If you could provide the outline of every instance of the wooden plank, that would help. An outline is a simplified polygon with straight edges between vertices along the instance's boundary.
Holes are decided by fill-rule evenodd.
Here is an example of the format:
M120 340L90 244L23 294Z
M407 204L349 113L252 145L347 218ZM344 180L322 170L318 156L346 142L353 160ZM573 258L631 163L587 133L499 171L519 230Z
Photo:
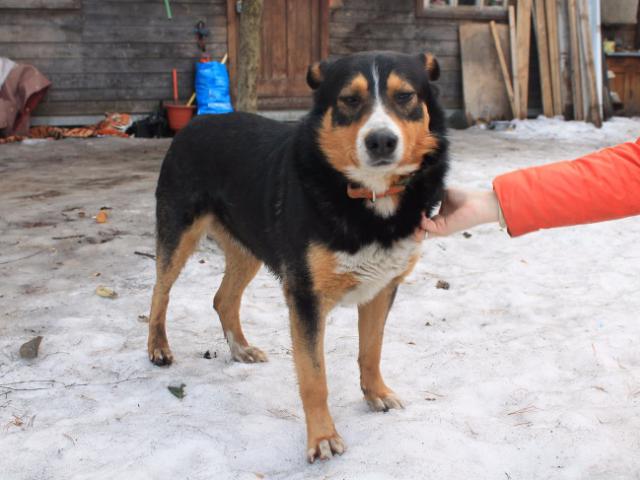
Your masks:
M336 39L348 38L356 36L364 37L372 39L399 39L412 40L416 39L429 40L442 40L457 41L458 37L457 24L445 25L436 25L424 26L416 22L405 24L400 28L396 25L391 25L380 20L363 23L346 22L342 23L331 20L331 37Z
M535 0L534 7L534 18L539 67L541 93L543 106L543 114L548 117L553 117L553 102L549 60L549 52L548 47L544 0Z
M135 101L148 100L157 101L162 100L171 101L173 96L171 83L163 87L151 87L114 88L104 89L100 88L84 89L51 89L47 97L49 102L72 101L84 102L101 101L110 101L114 103L125 101ZM193 91L192 83L187 83L185 80L184 85L179 85L178 97L180 101L186 102Z
M61 28L56 26L42 25L1 25L0 30L0 43L24 43L26 37L32 42L103 43L113 42L114 37L123 42L132 43L142 42L148 44L150 37L157 43L168 44L176 42L182 42L193 41L193 34L190 30L183 27L169 26L163 27L153 26L105 26L91 30L81 28ZM221 43L226 41L226 32L215 32L209 38L210 42Z
M503 120L512 117L508 98L504 93L504 85L501 77L499 61L489 27L486 23L468 23L459 25L460 46L462 65L463 99L466 116L470 124L479 121ZM497 30L503 50L508 47L508 27L504 25L497 25Z
M171 21L178 21L186 17L202 17L213 18L218 17L226 21L226 5L224 1L220 1L216 3L211 2L207 2L192 4L179 3L171 0L171 7L173 16L172 20L167 20L165 8L157 2L149 2L131 1L126 3L126 10L130 15L130 19L155 19ZM85 1L83 4L83 13L90 15L112 15L117 10L124 10L124 5L105 0L106 1L92 2Z
M92 68L98 68L102 61L107 61L106 65L109 69L108 61L115 59L124 60L129 59L133 61L140 60L178 59L183 60L191 59L195 62L199 55L199 51L194 41L165 44L151 43L120 43L112 42L92 44L78 43L9 43L2 45L2 54L16 60L27 60L26 63L33 63L28 60L39 60L50 61L53 67L55 62L76 59L90 62ZM226 42L222 43L207 43L207 50L219 60L226 51ZM60 72L69 67L63 63Z
M79 102L75 101L55 102L44 102L38 105L33 114L39 116L70 115L100 115L106 112L123 112L137 114L149 113L155 109L159 104L159 100L142 100L110 101L101 101Z
M576 0L568 0L568 12L570 35L569 33L570 43L571 67L572 79L572 90L574 113L574 120L584 120L584 102L582 88L582 74L580 66L580 45L578 32L577 13L577 7Z
M412 53L423 51L426 46L421 42L409 42L402 40L382 40L377 43L366 38L350 38L338 41L331 39L330 49L332 54L338 48L351 53L360 51L371 50L393 50L401 52ZM459 41L444 41L442 42L434 42L428 46L430 51L437 56L452 56L460 54L460 46ZM488 34L488 25L484 24L487 28Z
M529 67L530 49L531 27L531 14L532 0L518 0L517 21L516 33L517 39L517 55L518 73L520 100L519 110L520 114L519 118L524 119L527 117L528 106L529 82Z
M136 27L149 28L153 27L158 29L167 28L175 30L180 30L194 38L193 29L198 20L204 20L210 31L209 38L224 33L220 30L226 26L226 18L223 16L213 16L194 13L186 14L177 18L173 12L174 18L170 20L159 15L149 17L126 15L121 11L116 11L109 14L100 13L96 14L83 12L85 29L90 29L109 30L109 28L132 27Z
M81 0L2 0L0 3L0 9L80 9L82 5Z
M72 89L76 90L89 89L103 89L108 90L112 89L141 88L146 87L148 88L171 87L171 70L167 69L161 72L151 73L120 73L116 71L107 74L101 73L74 74L68 73L60 73L46 74L49 79L52 83L52 90L65 89ZM186 70L178 71L179 79L179 85L193 85L194 74L193 68Z
M514 108L514 118L521 118L520 107L521 102L520 93L520 83L518 73L517 37L516 30L515 10L513 6L508 6L509 18L509 29L511 64L512 64L511 68L514 100L513 104Z
M589 115L588 119L599 129L602 125L601 106L598 97L595 66L591 33L589 22L589 13L587 0L581 0L578 5L580 28L580 42L582 50L584 53L584 61L586 69L587 88L588 94Z
M570 42L569 37L569 20L566 0L556 0L558 16L558 31L559 47L560 63L561 85L561 95L563 103L563 116L567 119L572 118L573 112L573 98L572 90Z
M401 11L388 9L381 11L371 8L354 8L352 1L349 0L347 6L343 6L339 8L332 9L331 14L331 22L354 23L364 22L365 23L376 21L380 22L383 18L393 24L412 24L418 22L421 24L434 26L439 25L456 25L459 23L452 19L441 19L419 18L405 8Z
M489 25L498 57L501 69L503 79L507 93L513 117L517 117L517 108L513 89L508 67L507 66L504 54L497 31L495 21L491 21Z
M554 115L562 115L562 96L561 85L560 58L558 38L558 17L556 5L556 0L545 0L545 7L548 36L549 57L550 73L552 90L553 110Z
M91 28L84 28L82 34L82 41L88 43L100 43L109 42L116 38L122 42L128 42L135 43L141 41L147 43L150 37L159 43L185 42L194 38L192 29L188 29L183 26L170 24L166 25L155 25L91 25ZM213 30L210 35L209 40L217 42L224 41L227 37L226 32Z
M81 76L86 75L91 75L96 78L95 74L105 75L161 73L169 71L174 68L181 72L193 72L197 57L187 57L179 59L175 58L143 59L128 58L118 59L34 59L30 63L47 74L68 74ZM74 74L69 72L79 72Z
M24 38L29 38L36 42L79 42L81 39L81 30L72 30L62 29L57 27L45 26L2 25L0 28L0 44L5 43L24 43Z
M83 0L83 4L92 3L100 3L113 4L115 8L122 8L121 5L128 5L133 2L137 1L142 3L150 1L148 0L103 0ZM171 0L171 6L179 4L189 4L187 5L202 4L217 5L221 3L224 4L225 0ZM163 2L160 2L160 8L164 10ZM153 2L151 3L157 4L157 2Z

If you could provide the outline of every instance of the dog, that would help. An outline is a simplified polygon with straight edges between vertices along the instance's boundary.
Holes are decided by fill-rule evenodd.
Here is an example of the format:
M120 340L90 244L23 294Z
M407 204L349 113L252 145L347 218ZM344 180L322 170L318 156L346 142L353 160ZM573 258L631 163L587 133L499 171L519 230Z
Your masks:
M329 412L323 348L326 316L337 303L356 304L358 311L360 385L367 403L374 412L403 407L401 401L383 380L379 369L384 326L398 286L419 259L420 242L415 237L423 211L429 214L441 199L448 164L445 119L433 83L439 76L439 64L432 54L409 55L391 52L364 52L334 60L315 63L308 68L307 82L313 91L313 108L298 124L286 124L244 112L198 117L176 135L163 162L156 190L157 244L157 277L152 299L148 343L149 358L155 365L168 365L173 361L164 326L171 287L205 232L214 238L224 252L226 265L223 279L213 301L234 361L267 362L265 353L247 341L241 326L239 314L242 292L263 264L280 279L289 311L293 356L307 425L307 460L327 459L346 450Z

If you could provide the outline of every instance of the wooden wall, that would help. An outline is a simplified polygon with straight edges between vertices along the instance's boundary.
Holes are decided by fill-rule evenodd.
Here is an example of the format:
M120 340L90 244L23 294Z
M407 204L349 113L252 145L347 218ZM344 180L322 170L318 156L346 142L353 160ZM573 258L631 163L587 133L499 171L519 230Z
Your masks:
M176 68L179 73L181 99L187 99L192 92L194 65L199 56L193 31L197 20L205 20L210 31L207 48L218 59L226 52L226 0L171 0L173 19L168 20L162 0L50 0L45 2L38 0L8 0L0 4L19 8L0 8L0 55L36 66L51 80L53 85L44 103L40 105L35 113L40 116L66 115L99 115L107 111L144 113L152 111L160 99L172 98L171 69Z
M356 51L377 49L384 50L394 50L410 53L431 52L435 54L441 67L441 76L437 84L440 88L443 105L449 109L462 109L463 105L460 54L458 36L459 21L451 19L417 18L415 14L415 0L343 0L335 3L330 15L330 55L345 55Z
M167 19L162 0L1 0L0 5L0 54L21 62L33 64L52 80L53 85L46 100L36 111L37 116L61 116L100 115L106 111L149 113L157 104L158 100L171 98L171 68L177 68L180 76L180 97L187 99L192 92L194 64L199 56L193 32L196 21L203 19L212 33L208 39L208 50L219 60L227 50L227 0L170 0L174 19ZM413 53L429 51L437 55L442 71L439 82L443 104L447 109L463 109L458 31L460 19L416 17L415 0L333 0L329 21L329 52L333 57L364 50L389 49Z

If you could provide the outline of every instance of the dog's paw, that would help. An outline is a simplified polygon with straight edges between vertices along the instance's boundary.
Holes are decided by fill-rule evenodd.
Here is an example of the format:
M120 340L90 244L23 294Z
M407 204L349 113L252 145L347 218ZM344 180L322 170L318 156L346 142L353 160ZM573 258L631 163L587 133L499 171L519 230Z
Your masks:
M386 412L391 409L403 409L404 406L401 400L391 391L389 391L379 395L372 393L366 393L365 396L367 403L372 411L377 411Z
M256 347L252 346L242 346L234 342L232 342L230 346L232 359L235 361L245 363L260 363L268 361L268 357L263 351Z
M309 441L307 453L307 459L309 463L313 463L316 458L323 460L328 460L332 458L334 453L340 455L346 451L346 447L341 437L336 432L332 436Z
M151 362L158 366L166 366L170 365L173 361L173 356L169 347L168 346L160 347L153 347L149 346L149 358Z

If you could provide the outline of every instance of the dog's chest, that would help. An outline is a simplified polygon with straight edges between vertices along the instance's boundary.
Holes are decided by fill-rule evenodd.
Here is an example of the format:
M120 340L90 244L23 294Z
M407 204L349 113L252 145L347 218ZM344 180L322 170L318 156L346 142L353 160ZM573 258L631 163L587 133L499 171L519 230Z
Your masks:
M340 302L344 304L363 304L369 301L393 279L404 274L410 268L417 258L420 244L410 237L409 238L398 241L389 248L384 248L377 244L368 245L352 255L341 251L336 254L337 266L337 273L351 274L357 281L357 285L348 291Z

